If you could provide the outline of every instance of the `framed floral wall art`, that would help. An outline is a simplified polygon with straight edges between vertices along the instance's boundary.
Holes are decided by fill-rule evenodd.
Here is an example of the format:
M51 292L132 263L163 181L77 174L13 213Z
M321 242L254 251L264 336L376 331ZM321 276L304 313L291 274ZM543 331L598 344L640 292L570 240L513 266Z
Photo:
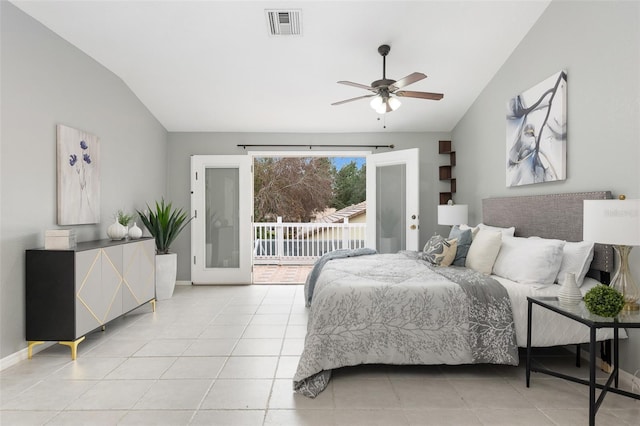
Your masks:
M91 224L100 222L100 145L99 138L87 132L62 125L57 125L57 221L59 225Z
M507 107L507 128L506 153L507 157L506 174L506 183L507 187L562 180L566 180L566 158L567 124L566 104L567 78L566 72L560 71L542 82L509 100Z

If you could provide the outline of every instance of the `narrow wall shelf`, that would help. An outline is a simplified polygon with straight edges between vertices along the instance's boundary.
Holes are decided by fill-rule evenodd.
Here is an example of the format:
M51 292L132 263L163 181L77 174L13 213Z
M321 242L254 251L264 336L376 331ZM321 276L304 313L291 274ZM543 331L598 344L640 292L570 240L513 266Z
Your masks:
M453 168L456 164L456 152L452 150L452 145L451 141L443 141L439 141L439 154L444 155L449 155L449 164L445 165L439 166L439 181L449 181L449 192L439 192L439 204L447 204L449 200L453 200L453 194L456 192L457 186L456 180L453 176Z

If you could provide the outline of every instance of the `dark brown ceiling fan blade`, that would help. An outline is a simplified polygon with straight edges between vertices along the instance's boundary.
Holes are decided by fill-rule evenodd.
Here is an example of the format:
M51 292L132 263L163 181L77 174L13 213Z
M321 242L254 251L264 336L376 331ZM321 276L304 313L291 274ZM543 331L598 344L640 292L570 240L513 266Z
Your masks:
M338 81L337 83L355 87L365 89L365 90L376 91L373 87L361 84L348 81Z
M393 94L399 97L408 97L426 99L434 100L438 100L442 99L444 95L440 93L421 92L417 91L398 91Z
M372 95L366 95L348 99L345 100L332 103L331 105L339 105L350 102L371 97L376 96L375 94L370 94Z
M390 91L394 91L421 80L427 77L425 74L419 72L415 72L397 81L388 87Z

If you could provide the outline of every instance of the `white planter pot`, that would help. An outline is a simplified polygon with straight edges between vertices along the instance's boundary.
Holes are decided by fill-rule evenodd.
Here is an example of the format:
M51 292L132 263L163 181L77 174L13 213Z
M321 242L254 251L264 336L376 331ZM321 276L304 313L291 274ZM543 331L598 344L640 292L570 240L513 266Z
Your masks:
M177 253L171 253L167 254L157 254L155 263L156 271L156 296L157 300L163 300L170 299L173 294L176 282L177 270Z

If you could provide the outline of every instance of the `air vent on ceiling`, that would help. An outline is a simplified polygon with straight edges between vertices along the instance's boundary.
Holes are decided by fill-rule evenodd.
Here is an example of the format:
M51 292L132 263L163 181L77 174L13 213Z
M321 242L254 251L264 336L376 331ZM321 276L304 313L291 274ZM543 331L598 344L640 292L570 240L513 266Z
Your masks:
M288 35L301 35L301 10L266 10L266 11L270 34L275 36Z

